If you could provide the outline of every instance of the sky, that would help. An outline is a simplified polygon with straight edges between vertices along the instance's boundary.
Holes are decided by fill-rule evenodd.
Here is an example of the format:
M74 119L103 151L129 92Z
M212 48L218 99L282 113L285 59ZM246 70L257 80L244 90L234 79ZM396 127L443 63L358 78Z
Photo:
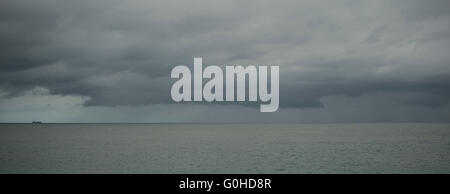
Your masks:
M47 122L302 122L306 123L339 122L450 122L450 0L388 0L270 1L212 1L80 0L63 1L57 0L3 0L0 7L0 122L30 122L36 120ZM171 99L170 90L175 80L170 78L171 69L179 64L193 68L193 57L203 57L203 65L278 65L280 69L280 108L274 113L260 113L258 105L243 103L176 103Z

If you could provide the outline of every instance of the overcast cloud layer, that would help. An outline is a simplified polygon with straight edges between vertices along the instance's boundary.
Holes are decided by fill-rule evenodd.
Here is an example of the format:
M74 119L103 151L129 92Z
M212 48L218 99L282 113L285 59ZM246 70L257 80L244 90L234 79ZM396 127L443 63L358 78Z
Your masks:
M5 0L0 5L0 122L28 122L32 120L41 120L51 122L156 122L217 121L256 122L260 121L277 122L450 122L450 0L431 0L363 1L359 0L307 1L152 1L74 0L70 1L50 0ZM178 64L192 66L192 59L197 56L204 56L204 65L280 65L280 109L274 113L260 113L258 106L239 104L178 104L171 101L170 88L173 81L169 78L171 69Z

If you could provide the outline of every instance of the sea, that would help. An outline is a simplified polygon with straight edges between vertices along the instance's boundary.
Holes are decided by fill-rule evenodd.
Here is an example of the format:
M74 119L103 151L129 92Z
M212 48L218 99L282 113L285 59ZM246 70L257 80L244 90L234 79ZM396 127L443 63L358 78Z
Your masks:
M0 173L89 173L143 173L147 174L158 173L204 173L208 174L221 173L229 174L233 173L273 173L278 174L321 173L450 173L450 124L434 123L362 123L318 124L137 124L47 124L0 124Z

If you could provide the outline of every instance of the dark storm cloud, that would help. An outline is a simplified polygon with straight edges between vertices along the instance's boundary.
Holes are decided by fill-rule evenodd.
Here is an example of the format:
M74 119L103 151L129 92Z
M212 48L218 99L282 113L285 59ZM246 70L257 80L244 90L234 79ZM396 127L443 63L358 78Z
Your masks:
M3 2L0 8L0 86L11 95L18 95L22 91L38 86L48 88L52 94L81 95L90 97L89 105L113 106L120 105L144 105L162 103L171 103L169 91L171 86L170 71L175 65L192 65L192 57L203 55L206 65L227 65L231 64L250 65L280 65L280 102L282 107L324 107L323 97L341 95L351 97L380 92L403 92L410 95L397 95L392 100L419 106L442 107L449 103L450 73L449 57L447 53L450 49L449 3L445 0L421 1L311 1L307 2L293 1L188 1L56 1L46 0L30 1L12 0Z

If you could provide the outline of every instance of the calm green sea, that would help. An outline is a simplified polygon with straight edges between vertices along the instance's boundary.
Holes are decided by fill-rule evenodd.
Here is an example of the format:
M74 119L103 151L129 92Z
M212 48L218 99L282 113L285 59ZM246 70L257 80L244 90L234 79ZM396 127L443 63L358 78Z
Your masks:
M450 173L450 124L432 124L403 123L399 124L0 124L0 173Z

